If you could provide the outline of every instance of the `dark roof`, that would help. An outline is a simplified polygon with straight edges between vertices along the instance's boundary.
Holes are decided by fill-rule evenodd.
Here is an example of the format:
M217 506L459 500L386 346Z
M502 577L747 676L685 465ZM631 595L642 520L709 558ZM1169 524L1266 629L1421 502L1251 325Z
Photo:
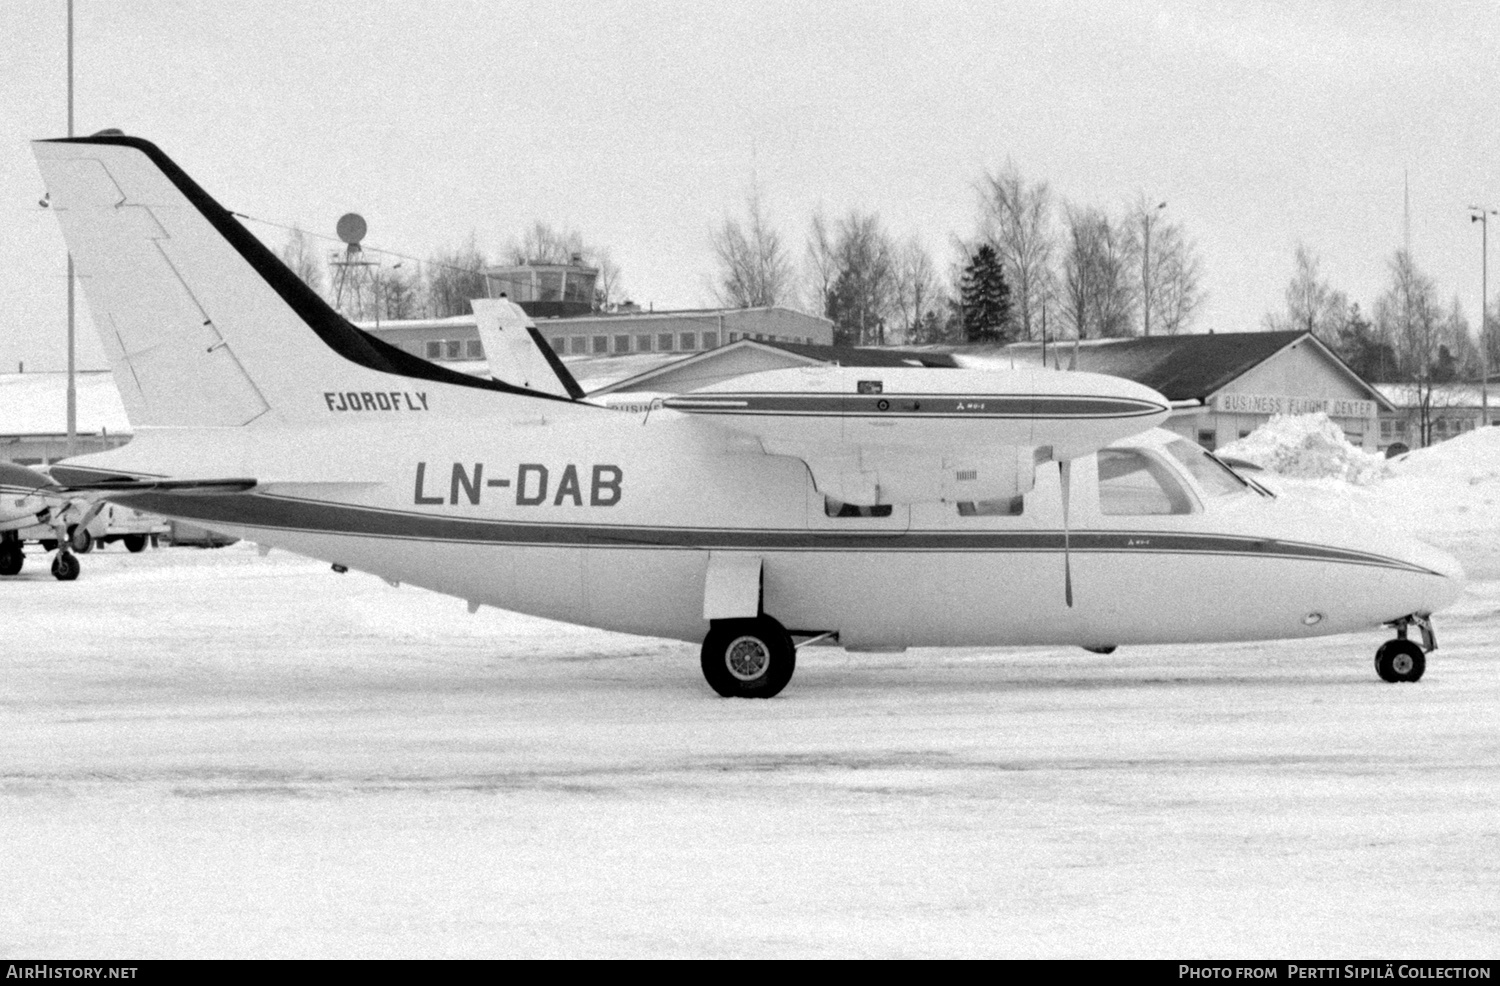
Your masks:
M959 364L950 353L946 353L893 349L877 349L792 343L780 341L754 340L758 344L774 348L815 360L853 367L887 367L920 366L934 368L958 368Z
M1078 346L1077 370L1119 376L1144 384L1171 400L1201 400L1306 335L1304 331L1201 334L1087 341ZM1050 346L1049 363L1058 360L1066 368L1073 356L1073 345L1066 341ZM1040 343L1024 343L1015 348L1036 351L1040 349Z

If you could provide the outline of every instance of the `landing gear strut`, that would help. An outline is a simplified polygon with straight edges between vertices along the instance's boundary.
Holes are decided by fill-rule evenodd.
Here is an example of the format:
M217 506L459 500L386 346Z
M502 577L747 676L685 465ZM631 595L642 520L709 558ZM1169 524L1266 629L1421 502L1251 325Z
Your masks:
M1420 613L1404 617L1387 624L1396 630L1397 637L1383 644L1376 652L1374 661L1377 674L1386 682L1415 682L1421 678L1425 670L1425 654L1437 648L1435 636L1430 620L1430 614ZM1408 638L1408 629L1414 623L1421 633L1422 641L1421 646Z
M780 623L763 615L752 619L714 620L702 647L701 662L704 676L715 692L724 697L769 698L780 692L790 680L795 668L795 647L791 637Z

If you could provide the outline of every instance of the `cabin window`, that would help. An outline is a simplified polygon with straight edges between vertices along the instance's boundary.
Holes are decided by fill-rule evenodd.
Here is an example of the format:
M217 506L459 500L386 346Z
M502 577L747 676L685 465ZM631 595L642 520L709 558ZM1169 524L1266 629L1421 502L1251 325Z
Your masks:
M1243 480L1211 454L1185 439L1175 439L1166 445L1167 451L1191 473L1207 496L1216 497L1241 494L1250 492L1250 488Z
M1024 496L977 501L964 501L956 503L959 515L964 517L987 516L1021 516L1023 512Z
M1099 502L1101 514L1109 516L1129 516L1186 514L1192 512L1192 504L1186 492L1166 465L1140 449L1105 449L1097 453Z
M893 512L893 505L889 504L867 505L859 505L847 503L825 496L825 512L827 516L837 518L854 518L858 517L873 518L890 517Z
M430 360L440 359L442 356L442 341L428 341L425 348L426 358Z
M479 360L484 358L484 354L482 340L468 340L466 344L467 358L471 360Z
M614 336L614 351L617 353L629 353L631 350L631 337L623 334Z
M1201 429L1197 431L1197 440L1199 445L1206 449L1211 451L1216 448L1216 429Z

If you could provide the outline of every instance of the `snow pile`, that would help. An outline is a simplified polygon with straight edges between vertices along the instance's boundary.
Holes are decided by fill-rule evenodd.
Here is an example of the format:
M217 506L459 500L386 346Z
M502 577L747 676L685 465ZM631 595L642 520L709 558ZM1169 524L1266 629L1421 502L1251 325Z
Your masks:
M1349 442L1340 427L1329 419L1325 412L1303 415L1276 415L1248 436L1217 450L1221 457L1244 459L1278 475L1301 479L1335 478L1360 485L1369 485L1386 475L1386 462L1382 456L1365 452Z

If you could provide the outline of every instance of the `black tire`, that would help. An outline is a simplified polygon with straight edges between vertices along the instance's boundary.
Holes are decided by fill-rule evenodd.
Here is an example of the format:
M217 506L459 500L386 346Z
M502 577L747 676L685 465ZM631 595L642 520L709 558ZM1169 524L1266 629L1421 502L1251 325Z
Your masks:
M59 581L71 581L77 579L81 571L81 566L76 557L70 552L60 552L53 560L51 568L52 575Z
M145 550L147 543L147 535L143 534L128 534L123 536L122 540L127 550L131 553L139 553Z
M1415 682L1421 678L1425 670L1425 655L1420 646L1409 640L1394 639L1381 646L1375 656L1375 667L1378 674L1384 681L1392 683L1407 682Z
M779 623L769 617L715 621L702 645L701 664L705 678L714 691L723 697L769 698L779 693L790 681L795 669L795 647L790 636Z
M24 554L19 545L6 544L0 547L0 576L13 576L19 574L24 564Z
M94 538L86 528L76 525L68 527L68 536L69 544L73 551L79 554L87 554L94 548Z

